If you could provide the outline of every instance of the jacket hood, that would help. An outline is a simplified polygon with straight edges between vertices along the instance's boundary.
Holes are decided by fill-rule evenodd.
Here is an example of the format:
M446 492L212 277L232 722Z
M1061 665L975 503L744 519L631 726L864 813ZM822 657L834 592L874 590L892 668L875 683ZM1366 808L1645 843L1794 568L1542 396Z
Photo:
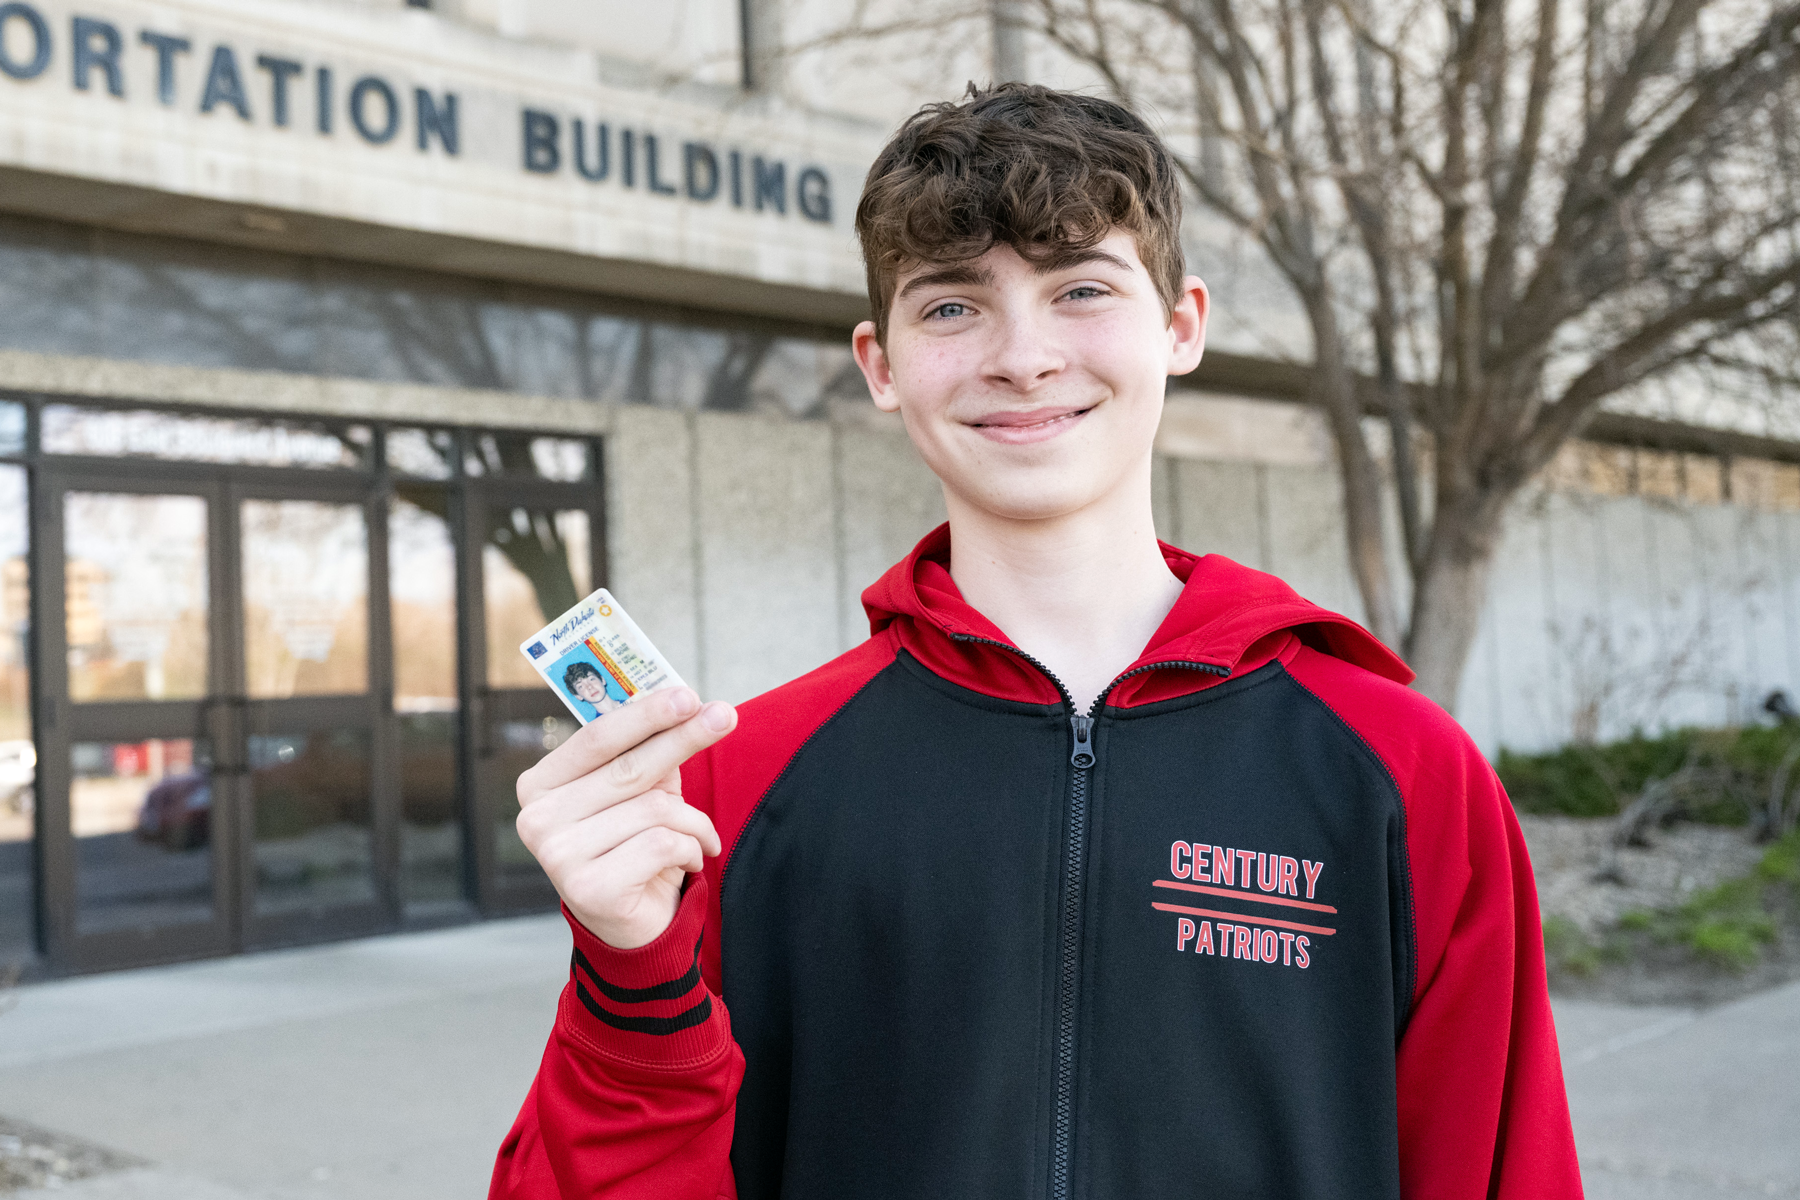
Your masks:
M1129 672L1158 665L1188 666L1184 692L1257 668L1297 642L1402 684L1409 684L1415 676L1399 657L1355 621L1305 600L1279 578L1214 554L1198 556L1164 543L1158 543L1172 573L1185 583L1184 591ZM988 695L1043 703L1061 702L1061 692L996 626L964 600L949 572L950 531L947 523L934 530L861 596L875 636L886 632L939 675ZM1107 697L1110 705L1166 698L1168 688L1120 688Z

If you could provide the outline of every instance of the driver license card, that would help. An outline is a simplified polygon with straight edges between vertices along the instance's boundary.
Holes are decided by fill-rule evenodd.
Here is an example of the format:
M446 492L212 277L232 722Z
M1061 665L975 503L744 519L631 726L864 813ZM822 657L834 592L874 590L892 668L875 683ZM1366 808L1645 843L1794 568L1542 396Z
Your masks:
M683 681L606 588L600 588L522 643L519 649L583 725L660 687L683 686Z

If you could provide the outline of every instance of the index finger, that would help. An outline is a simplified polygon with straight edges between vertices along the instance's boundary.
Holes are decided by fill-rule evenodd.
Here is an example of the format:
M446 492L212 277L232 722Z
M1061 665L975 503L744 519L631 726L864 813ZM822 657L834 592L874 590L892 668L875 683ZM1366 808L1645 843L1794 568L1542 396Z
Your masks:
M690 688L681 687L653 693L600 717L586 725L520 776L519 791L538 793L551 790L590 773L658 733L680 724L701 709L699 698Z

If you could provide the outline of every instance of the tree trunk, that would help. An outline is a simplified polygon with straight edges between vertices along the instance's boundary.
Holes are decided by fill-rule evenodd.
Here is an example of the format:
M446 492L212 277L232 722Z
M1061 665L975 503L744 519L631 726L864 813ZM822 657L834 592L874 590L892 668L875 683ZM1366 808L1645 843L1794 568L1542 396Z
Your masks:
M1368 628L1388 646L1400 648L1402 633L1393 581L1388 569L1382 513L1382 481L1362 433L1361 414L1335 313L1328 297L1309 306L1315 346L1314 400L1326 415L1337 451L1344 500L1350 565L1364 603Z
M1414 687L1453 714L1459 689L1485 604L1487 579L1497 541L1503 504L1490 498L1440 507L1435 515L1429 549L1414 580L1413 605L1404 656L1417 675Z

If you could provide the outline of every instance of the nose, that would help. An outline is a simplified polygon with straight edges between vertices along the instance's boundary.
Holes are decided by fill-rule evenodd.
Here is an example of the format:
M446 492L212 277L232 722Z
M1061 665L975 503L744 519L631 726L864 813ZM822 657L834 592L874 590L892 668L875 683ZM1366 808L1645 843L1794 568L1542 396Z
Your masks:
M1065 356L1033 311L1010 314L1007 319L996 324L983 374L992 384L1021 392L1028 392L1059 374L1066 365Z

